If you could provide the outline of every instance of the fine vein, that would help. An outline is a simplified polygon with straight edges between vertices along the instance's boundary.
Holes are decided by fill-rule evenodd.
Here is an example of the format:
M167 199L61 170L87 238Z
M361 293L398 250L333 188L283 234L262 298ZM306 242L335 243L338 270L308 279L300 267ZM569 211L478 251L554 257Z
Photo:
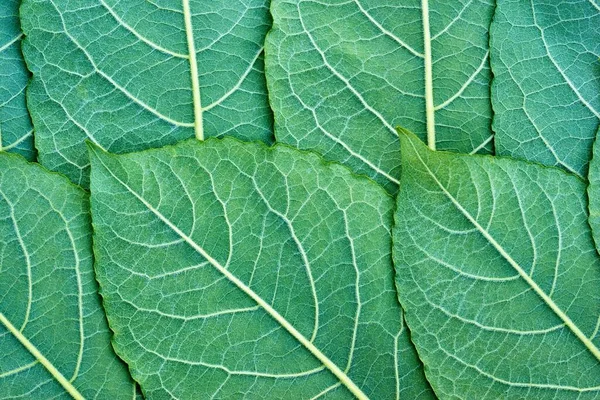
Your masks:
M3 313L0 313L0 321L13 335L48 371L75 400L84 400L84 397L79 392L56 368L23 334L5 317Z
M196 54L192 21L192 17L189 0L183 0L183 5L185 28L188 48L193 99L194 117L194 123L195 135L198 140L204 140L203 123L203 112L201 103L200 88L197 65Z

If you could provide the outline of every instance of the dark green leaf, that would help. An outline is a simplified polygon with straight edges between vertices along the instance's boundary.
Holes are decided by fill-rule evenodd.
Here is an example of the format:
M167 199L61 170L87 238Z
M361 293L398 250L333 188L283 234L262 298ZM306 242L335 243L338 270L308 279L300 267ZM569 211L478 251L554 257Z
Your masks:
M600 117L600 6L596 0L571 0L567 1L547 0L498 0L494 22L491 27L491 59L494 76L492 95L496 152L500 155L508 155L563 168L582 177L586 176L593 141Z
M493 2L485 0L436 2L410 0L370 0L350 1L274 0L270 3L275 25L266 40L267 79L275 115L275 133L278 140L301 148L316 150L329 159L344 163L358 172L371 176L391 192L396 192L400 167L396 125L409 128L438 148L464 152L491 151L491 107L489 95L490 73L488 63L488 29L493 11Z
M593 156L590 161L588 178L589 182L588 188L589 214L589 222L598 251L600 252L600 142L597 138L593 147ZM597 136L600 135L600 131L599 129Z

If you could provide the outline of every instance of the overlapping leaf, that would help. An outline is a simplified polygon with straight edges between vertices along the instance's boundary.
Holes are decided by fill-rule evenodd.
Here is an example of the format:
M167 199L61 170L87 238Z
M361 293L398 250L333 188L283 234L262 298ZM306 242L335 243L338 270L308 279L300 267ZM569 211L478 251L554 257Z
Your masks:
M305 0L274 0L270 3L275 25L266 40L267 79L275 115L275 133L277 140L322 153L329 159L341 162L374 178L392 192L396 192L399 174L398 139L395 126L407 127L439 148L465 152L490 151L492 143L488 56L488 30L493 10L493 1L461 1L443 2L384 0L321 1Z
M25 0L21 8L23 28L27 36L22 50L34 77L28 92L29 105L36 131L36 141L40 162L49 168L65 173L75 182L88 186L88 160L84 140L89 140L113 152L123 152L161 146L194 136L234 135L241 138L270 141L272 133L271 115L267 103L263 69L262 50L264 36L270 25L266 0L249 2L241 0L198 1L90 0L81 1Z
M88 198L86 194L63 177L48 172L38 165L28 163L19 156L0 153L0 398L54 399L65 398L135 399L135 387L124 365L113 352L108 328L100 302L92 266L91 233Z
M600 394L600 264L587 223L585 185L581 180L558 169L516 160L486 156L468 156L429 151L414 135L402 134L402 183L398 198L394 242L397 287L414 343L426 367L427 376L437 394L443 398L490 399L598 399Z
M337 165L324 165L319 157L282 146L271 147L228 139L200 142L192 140L172 147L119 156L93 149L91 182L93 219L95 230L96 269L117 352L125 359L147 397L206 398L232 399L246 397L272 399L348 398L409 399L427 398L431 396L403 322L394 289L390 231L393 201L383 189Z
M559 166L582 177L586 176L593 142L600 118L600 61L600 6L596 0L498 0L495 19L490 31L491 41L492 67L495 77L492 88L492 100L494 111L494 128L497 154L509 155L554 166Z
M18 12L19 0L3 0L0 4L0 151L6 151L18 153L31 160L35 157L33 145L32 127L25 100L25 89L29 76L21 52L21 42L22 34L19 23Z

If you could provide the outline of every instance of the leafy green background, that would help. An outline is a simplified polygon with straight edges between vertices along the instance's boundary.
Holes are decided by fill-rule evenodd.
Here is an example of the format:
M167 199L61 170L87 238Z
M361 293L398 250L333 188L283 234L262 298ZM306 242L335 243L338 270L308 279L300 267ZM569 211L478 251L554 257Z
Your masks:
M347 398L366 394L373 398L435 398L423 372L440 398L491 398L579 399L600 398L600 265L593 238L599 243L598 147L589 162L600 116L600 6L593 0L462 0L454 2L297 0L252 1L23 0L24 53L35 78L27 91L41 163L87 188L90 168L84 141L93 141L93 192L99 274L117 348L149 397ZM87 397L141 398L122 363L113 352L91 265L89 206L86 193L59 176L12 154L0 154L0 354L0 397L65 397L70 384ZM25 88L29 75L22 60L17 0L0 3L0 148L34 159L32 128L25 104ZM273 143L270 101L274 109L277 140L319 153L375 180L390 193L399 193L393 244L398 291L421 363L409 336L394 288L390 235L393 201L382 188L314 155L280 145L273 148L231 140L194 141L124 156L109 155L164 146L195 136L228 136ZM568 172L518 160L430 152L419 140L434 132L436 148L466 153L493 153L492 110L497 153L560 167ZM62 383L39 361L43 355L72 383ZM265 62L262 46L271 23L270 5L275 27L267 37ZM28 351L17 339L33 343L40 352ZM397 124L417 133L396 135ZM589 226L584 183L588 176ZM433 85L427 88L428 65Z

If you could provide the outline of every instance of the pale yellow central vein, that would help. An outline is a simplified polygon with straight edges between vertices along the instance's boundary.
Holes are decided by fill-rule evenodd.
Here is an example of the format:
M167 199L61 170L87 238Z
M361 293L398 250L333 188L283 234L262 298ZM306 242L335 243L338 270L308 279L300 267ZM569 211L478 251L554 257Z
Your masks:
M4 314L0 313L0 321L13 335L48 371L75 400L84 400L84 397L79 392L56 368L48 359L44 357L42 353L4 316Z
M426 122L427 132L427 141L428 145L432 150L436 150L435 117L435 110L433 94L433 78L432 65L431 42L431 37L429 19L429 11L428 0L422 0L422 20L423 28L424 50L424 69L425 91Z
M188 48L193 99L194 117L194 123L195 135L198 140L204 140L203 123L203 112L201 102L200 88L197 64L193 29L192 22L192 17L189 0L182 0L186 35Z

